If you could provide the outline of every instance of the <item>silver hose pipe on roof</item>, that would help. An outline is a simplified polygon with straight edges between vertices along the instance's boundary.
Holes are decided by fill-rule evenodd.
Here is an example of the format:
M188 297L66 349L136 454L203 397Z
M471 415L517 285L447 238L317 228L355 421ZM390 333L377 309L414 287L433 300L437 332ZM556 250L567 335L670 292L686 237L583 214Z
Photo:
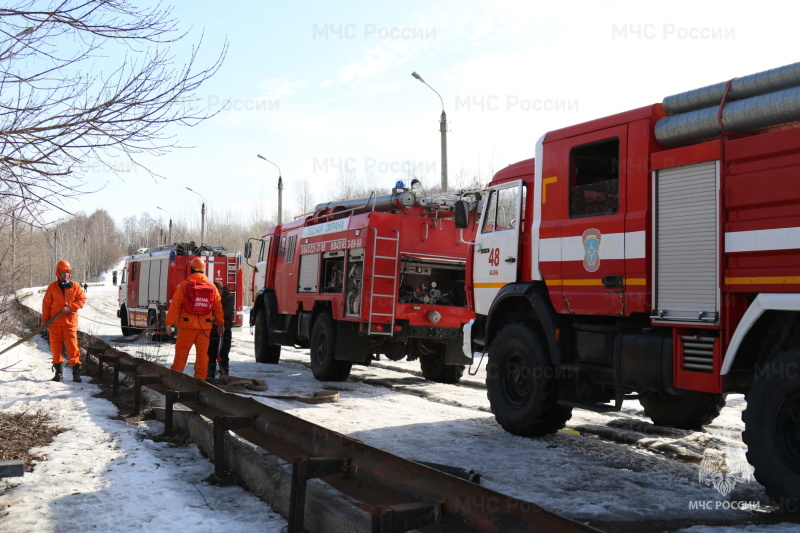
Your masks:
M739 100L800 85L800 62L780 67L742 77L733 79L727 98L729 100ZM727 81L673 95L664 98L662 104L666 113L671 115L719 105L723 97Z
M405 209L412 207L416 200L416 195L410 191L405 191L392 194L347 200L335 201L317 204L314 209L317 211L333 208L340 210L353 210L353 214L372 211L389 211L400 208Z
M794 87L724 104L722 115L722 122L725 131L737 133L753 132L767 128L800 121L800 87ZM718 120L718 105L702 109L665 117L659 120L655 127L655 135L658 142L665 147L686 145L717 137L722 133Z

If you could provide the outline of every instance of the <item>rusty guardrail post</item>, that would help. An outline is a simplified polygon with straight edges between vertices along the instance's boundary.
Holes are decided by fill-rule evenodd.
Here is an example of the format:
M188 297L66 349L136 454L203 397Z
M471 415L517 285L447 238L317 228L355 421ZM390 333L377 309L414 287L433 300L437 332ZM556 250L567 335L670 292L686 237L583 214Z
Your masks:
M104 377L103 372L103 368L106 363L111 363L115 362L119 360L119 356L104 353L100 353L97 357L98 357L98 380L103 381Z
M117 358L113 365L114 369L113 388L113 396L116 397L118 393L120 383L119 376L120 371L136 371L136 365L128 363L121 361Z
M168 436L172 434L173 422L173 412L175 403L181 401L197 400L199 395L197 391L187 392L182 392L173 390L169 390L164 392L165 398L165 419L164 436Z
M290 507L288 519L288 533L304 533L304 516L307 482L309 480L347 471L348 459L344 458L318 458L296 457L293 461L290 501Z
M250 427L254 426L254 416L238 416L218 415L213 419L215 476L219 479L223 479L226 471L225 462L224 437L226 432L231 429Z

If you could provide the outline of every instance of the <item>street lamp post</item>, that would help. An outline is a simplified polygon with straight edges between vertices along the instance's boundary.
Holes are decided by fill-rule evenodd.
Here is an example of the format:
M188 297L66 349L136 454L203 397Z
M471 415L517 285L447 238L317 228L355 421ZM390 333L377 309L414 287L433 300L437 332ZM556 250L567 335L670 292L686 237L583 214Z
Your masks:
M169 215L169 227L168 240L167 244L172 244L172 229L173 225L171 215L169 212L162 208L158 206L157 207L157 208L165 212Z
M430 88L439 97L442 104L442 110L440 118L441 151L441 184L442 192L446 192L448 189L447 176L447 141L446 137L447 127L447 123L446 114L444 108L443 100L437 91L430 86L418 73L412 71L412 76Z
M204 243L204 230L205 208L205 204L203 196L199 192L195 191L187 186L186 189L196 194L201 197L202 202L201 211L201 235L199 244L201 247Z
M278 185L278 224L282 224L282 195L283 185L282 180L281 171L278 165L259 154L257 154L257 157L268 162L272 164L277 167L279 172Z

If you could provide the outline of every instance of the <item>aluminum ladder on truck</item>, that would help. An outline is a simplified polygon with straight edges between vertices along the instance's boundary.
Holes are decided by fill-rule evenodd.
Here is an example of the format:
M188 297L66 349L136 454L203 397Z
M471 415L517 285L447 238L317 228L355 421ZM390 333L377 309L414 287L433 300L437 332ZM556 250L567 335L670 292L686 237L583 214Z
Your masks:
M237 258L237 254L235 253L226 256L226 285L231 293L234 297L234 302L236 302L237 274L238 269Z
M379 237L377 228L371 227L374 232L373 247L374 253L371 276L372 282L372 290L370 291L368 325L369 334L393 336L395 321L395 313L397 296L398 276L399 246L400 237L398 230L394 229L395 237ZM373 331L372 326L374 317L390 317L390 323L388 331ZM375 298L387 297L391 302L391 313L375 312ZM392 241L394 245L394 255L381 255L379 245L384 243L391 246ZM390 267L393 275L381 274L375 272L386 272ZM388 292L378 288L388 286L392 289ZM382 262L381 269L377 268L378 261Z

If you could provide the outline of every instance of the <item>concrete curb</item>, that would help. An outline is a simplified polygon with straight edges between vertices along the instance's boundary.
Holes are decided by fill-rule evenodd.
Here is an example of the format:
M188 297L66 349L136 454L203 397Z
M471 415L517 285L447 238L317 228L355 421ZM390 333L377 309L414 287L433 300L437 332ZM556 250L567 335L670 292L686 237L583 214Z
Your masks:
M225 438L226 469L240 476L250 491L269 504L284 517L289 516L292 465L272 454L228 432ZM358 507L358 503L318 480L310 480L307 486L304 525L306 531L332 533L368 533L372 530L370 514ZM197 446L209 457L214 457L213 440L213 422L187 409L181 409L176 404L173 414L174 427L186 433ZM157 419L163 421L165 412L164 408L154 408Z

